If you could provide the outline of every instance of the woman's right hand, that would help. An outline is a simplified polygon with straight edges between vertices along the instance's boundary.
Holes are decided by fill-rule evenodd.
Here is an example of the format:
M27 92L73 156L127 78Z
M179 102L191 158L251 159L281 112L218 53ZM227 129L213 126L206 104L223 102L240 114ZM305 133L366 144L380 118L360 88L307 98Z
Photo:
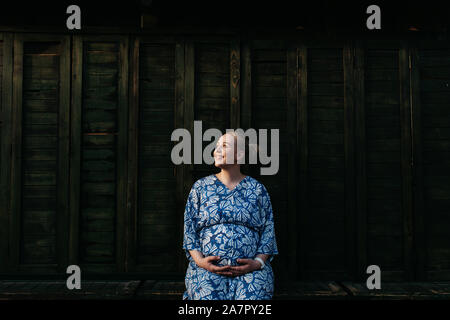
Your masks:
M215 261L219 260L221 258L218 256L208 256L201 258L197 259L196 264L200 267L207 270L208 271L221 275L228 276L232 276L231 267L229 266L218 266L212 263Z

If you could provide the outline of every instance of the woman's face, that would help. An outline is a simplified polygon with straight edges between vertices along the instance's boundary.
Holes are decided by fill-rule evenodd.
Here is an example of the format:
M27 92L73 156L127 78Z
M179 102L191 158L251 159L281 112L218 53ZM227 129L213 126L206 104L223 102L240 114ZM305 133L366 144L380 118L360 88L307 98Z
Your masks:
M216 148L213 153L215 161L215 166L220 168L228 165L237 164L236 156L237 154L236 149L238 148L233 146L233 140L236 145L236 138L230 134L226 134L220 137L216 145ZM232 160L234 154L234 160ZM229 163L227 163L227 158L228 160Z

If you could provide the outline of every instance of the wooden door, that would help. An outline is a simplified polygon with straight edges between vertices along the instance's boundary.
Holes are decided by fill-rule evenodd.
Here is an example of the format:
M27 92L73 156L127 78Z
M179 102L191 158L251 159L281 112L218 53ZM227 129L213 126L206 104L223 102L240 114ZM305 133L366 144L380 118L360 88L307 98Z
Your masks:
M89 273L107 273L126 271L126 253L128 241L127 233L128 223L126 212L128 112L128 36L104 36L73 36L73 47L71 131L71 140L70 197L71 201L70 216L70 261Z
M68 191L69 181L69 121L70 99L70 37L64 36L15 34L14 40L12 106L11 151L11 192L9 241L10 253L9 259L10 265L9 269L13 272L54 272L65 270L67 263L69 203Z

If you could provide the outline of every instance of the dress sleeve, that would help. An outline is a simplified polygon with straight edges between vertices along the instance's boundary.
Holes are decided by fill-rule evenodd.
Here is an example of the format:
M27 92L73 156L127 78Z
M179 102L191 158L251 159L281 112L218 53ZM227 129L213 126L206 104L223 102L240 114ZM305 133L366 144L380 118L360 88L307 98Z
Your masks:
M263 190L260 196L260 203L259 201L261 217L262 215L263 226L260 233L260 239L257 250L257 254L265 254L269 255L269 263L273 260L274 255L278 254L275 232L273 214L271 202L270 197L265 187L263 185Z
M193 260L188 250L196 250L201 251L201 244L199 236L196 231L195 225L196 221L196 217L199 209L199 195L194 185L191 190L188 197L185 209L184 216L184 226L183 249L185 250L187 258L190 260Z

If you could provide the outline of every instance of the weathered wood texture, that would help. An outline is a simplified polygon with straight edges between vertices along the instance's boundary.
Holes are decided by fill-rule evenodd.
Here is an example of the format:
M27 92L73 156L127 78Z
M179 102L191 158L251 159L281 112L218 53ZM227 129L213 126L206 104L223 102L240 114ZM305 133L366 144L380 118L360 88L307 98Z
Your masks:
M349 271L346 266L346 255L351 254L351 250L346 245L346 215L350 213L346 208L346 197L348 190L346 184L346 175L350 169L346 165L346 115L344 95L344 80L352 81L344 76L344 66L343 47L335 48L310 48L307 53L308 83L307 97L308 119L308 158L308 170L306 178L308 193L308 206L305 221L306 260L305 277L318 278L320 273L328 273L339 274L340 278L348 276Z
M78 255L78 262L89 271L95 272L103 270L124 271L125 267L125 252L128 241L126 234L128 223L125 215L126 193L127 133L128 117L127 103L128 59L128 45L126 39L112 37L108 39L92 38L87 37L81 39L81 43L78 47L77 55L82 55L82 63L79 67L81 72L81 92L74 93L81 95L80 118L79 132L75 133L81 138L78 142L80 152L77 156L80 160L79 170L80 180L78 188L79 196L79 212L75 212L79 221L77 233L79 238Z
M400 111L399 55L398 48L371 48L366 49L365 60L365 112L366 134L367 206L367 265L377 264L384 271L392 271L403 272L403 260L402 199L402 189Z
M421 123L420 139L422 154L419 164L423 172L422 180L423 208L423 221L425 228L423 242L424 249L426 253L424 261L427 279L434 280L441 278L443 274L450 275L450 241L448 235L450 228L450 218L449 214L450 202L450 71L450 50L448 46L422 47L418 49L417 62L414 66L418 69L419 76L418 85L420 89L419 96L420 109L418 110Z
M176 58L175 43L141 42L139 56L139 87L140 91L139 118L139 148L138 152L139 164L139 172L138 195L139 207L137 225L137 250L136 263L139 268L156 272L163 270L170 272L176 271L178 262L177 255L179 248L179 238L174 236L178 232L176 199L176 182L174 172L175 165L171 162L171 150L174 144L171 140L171 134L174 129L175 111L175 104Z
M296 63L288 59L288 52L286 42L282 41L255 40L251 43L252 55L251 75L252 81L252 101L251 128L255 129L258 134L258 143L260 143L261 129L266 131L268 145L266 147L268 156L275 145L279 143L279 172L275 175L260 175L260 169L269 166L264 165L253 168L252 175L267 187L271 199L273 210L276 216L275 221L275 227L277 238L277 244L279 248L278 264L274 264L274 271L283 281L289 275L288 270L289 264L288 237L280 237L281 234L288 234L288 221L289 217L288 204L288 194L285 187L289 176L287 163L290 145L287 139L290 133L288 127L291 104L288 105L287 85L288 74L287 63ZM272 141L271 129L277 129L279 133L279 141Z
M171 160L171 134L175 128L186 128L194 138L194 120L202 120L202 132L213 127L223 132L230 128L279 129L279 169L276 175L260 175L261 166L248 168L248 173L267 186L273 207L279 256L272 262L277 279L354 281L366 278L366 267L373 264L381 267L383 280L450 280L449 204L450 96L450 52L448 44L418 47L415 43L370 41L322 43L244 36L195 36L145 37L137 35L96 37L84 35L33 37L17 34L2 34L0 38L1 146L1 200L7 204L0 209L0 273L59 273L68 263L81 265L86 273L140 273L158 275L184 275L186 259L182 250L183 214L188 192L197 179L218 171L213 164L190 164L175 166ZM269 134L268 152L275 145Z
M236 74L231 73L231 63L237 59L236 52L232 50L230 42L225 41L212 43L195 41L193 45L195 70L194 68L194 98L193 112L195 121L202 121L202 131L197 133L199 135L210 128L214 128L218 129L222 132L231 127L233 103L230 94L239 90L239 82L231 77ZM202 159L194 159L193 177L194 181L201 177L220 171L211 164L205 164ZM199 147L203 149L212 141L203 141ZM201 160L201 164L194 163Z
M7 125L4 124L10 121L9 119L5 121L6 113L3 106L4 86L3 76L4 64L4 54L5 48L3 34L0 38L0 201L1 205L0 212L0 261L6 261L8 258L8 221L9 221L7 208L9 201L7 191L7 177L6 177L9 165L8 162L9 157L5 150L8 150L8 143L5 136L5 131L9 130ZM3 271L7 269L6 262L0 265L0 270Z
M89 299L126 300L132 299L141 300L181 300L185 288L184 281L162 280L114 281L99 281L83 280L80 290L68 290L65 281L58 280L48 281L37 280L33 281L9 281L0 281L0 300L26 300L30 299L47 300ZM384 283L380 290L368 290L364 283L352 282L316 281L300 282L296 281L283 283L277 282L274 292L273 300L448 300L450 296L450 282L420 282Z
M69 74L70 66L68 46L69 37L42 37L38 42L34 36L23 36L15 37L14 46L13 99L12 144L11 195L9 256L11 269L26 270L34 265L47 266L49 271L61 270L67 263L67 252L68 184L69 114Z
M117 188L117 158L118 108L119 45L115 42L102 43L83 41L83 60L82 125L80 199L80 263L114 263L116 246L115 241L117 214Z
M56 300L77 299L75 300L95 299L122 300L133 299L141 281L83 281L80 289L69 290L65 281L56 280L54 281L5 281L0 282L0 300L12 300L16 299L25 300L32 299L47 300Z

